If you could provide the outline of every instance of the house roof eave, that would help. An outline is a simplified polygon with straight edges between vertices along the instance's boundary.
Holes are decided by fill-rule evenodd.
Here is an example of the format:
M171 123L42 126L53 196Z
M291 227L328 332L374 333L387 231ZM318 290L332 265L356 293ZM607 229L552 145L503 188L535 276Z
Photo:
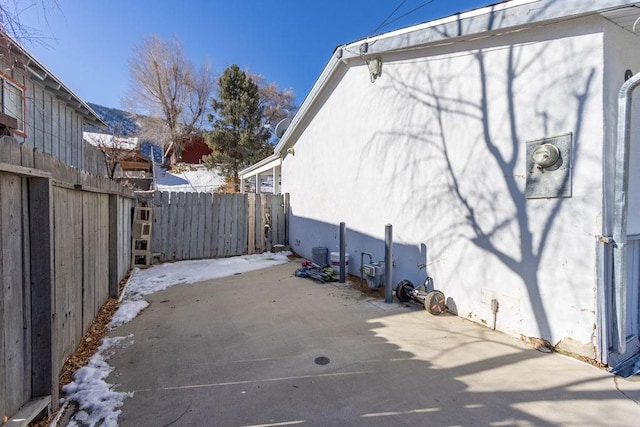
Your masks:
M545 22L558 21L599 13L604 16L614 10L632 7L640 7L640 2L631 2L627 0L603 0L588 2L581 0L564 0L560 2L553 0L509 0L454 14L449 16L359 40L337 47L324 69L300 107L286 131L274 149L275 155L280 155L286 148L295 144L294 134L307 113L340 65L346 66L352 59L369 57L378 54L408 50L440 44L444 42L452 43L462 41L475 36L516 29ZM360 47L366 42L366 53L362 53Z
M19 65L26 70L29 74L42 83L46 90L54 94L57 99L64 102L70 107L77 111L90 124L107 128L106 124L91 107L73 92L68 87L15 40L5 33L0 31L0 37L9 43L9 48L21 58Z

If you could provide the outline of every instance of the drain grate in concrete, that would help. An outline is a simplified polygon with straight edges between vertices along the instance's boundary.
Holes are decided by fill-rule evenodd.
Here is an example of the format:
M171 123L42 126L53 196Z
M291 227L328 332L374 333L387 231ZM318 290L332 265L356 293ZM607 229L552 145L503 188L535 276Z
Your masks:
M319 356L314 359L314 363L315 363L318 365L326 365L330 363L330 359L327 357L323 356Z

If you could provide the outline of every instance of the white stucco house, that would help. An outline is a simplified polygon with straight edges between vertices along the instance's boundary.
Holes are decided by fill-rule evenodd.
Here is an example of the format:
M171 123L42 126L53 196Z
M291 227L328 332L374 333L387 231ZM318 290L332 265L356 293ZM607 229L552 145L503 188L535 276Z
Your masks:
M640 123L640 104L631 106L630 145L626 150L618 129L619 94L623 85L635 85L640 66L640 2L617 0L511 0L339 46L269 158L241 172L246 180L259 173L281 174L281 192L290 194L289 242L294 251L309 258L317 245L337 251L339 222L346 222L350 273L358 275L362 251L383 260L385 224L393 224L393 286L404 278L420 285L429 274L457 314L515 336L546 339L558 349L594 359L627 371L640 353ZM494 318L492 299L500 305Z

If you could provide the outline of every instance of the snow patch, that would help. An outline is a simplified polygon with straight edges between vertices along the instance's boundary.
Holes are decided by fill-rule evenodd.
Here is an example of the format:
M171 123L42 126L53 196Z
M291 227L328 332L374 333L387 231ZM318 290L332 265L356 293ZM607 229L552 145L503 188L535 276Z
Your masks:
M68 402L73 401L78 402L79 410L70 420L69 426L92 426L99 425L107 427L117 426L117 418L121 412L120 408L123 404L124 398L134 396L129 392L117 392L113 390L115 386L108 384L105 380L113 369L107 364L107 360L114 350L133 343L133 335L118 337L104 338L96 353L92 356L87 364L74 373L73 381L61 389L66 395L64 400Z
M123 299L112 318L108 328L113 329L132 320L150 304L143 297L176 285L193 283L218 278L286 263L291 252L281 252L276 254L268 253L227 258L169 263L153 266L145 270L135 269L125 288ZM106 380L113 368L108 365L107 361L117 348L123 348L133 343L133 335L120 337L104 338L96 354L92 356L87 365L80 369L74 374L72 382L64 386L62 390L66 395L64 402L76 401L79 405L79 411L73 416L69 426L91 426L115 427L125 398L134 396L132 392L114 392L115 385L108 384Z
M186 170L180 171L170 172L158 166L154 166L155 181L156 189L160 191L183 192L213 192L225 184L225 179L221 174L218 168L212 169L208 169L203 165L182 165Z

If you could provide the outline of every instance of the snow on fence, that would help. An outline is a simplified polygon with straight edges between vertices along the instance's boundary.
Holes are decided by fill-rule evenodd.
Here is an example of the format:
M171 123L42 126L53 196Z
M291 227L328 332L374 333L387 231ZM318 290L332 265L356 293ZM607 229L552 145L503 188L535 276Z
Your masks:
M271 250L274 245L285 244L286 240L286 195L260 194L220 194L189 192L155 192L153 207L153 224L151 236L151 250L162 261L169 261L225 257L257 253Z
M66 165L51 156L9 137L1 137L0 142L0 379L0 417L11 416L21 407L37 406L40 410L50 404L57 409L58 377L66 357L73 352L100 308L110 295L117 296L119 281L129 269L131 253L131 211L135 202L133 193L107 178L95 176Z

